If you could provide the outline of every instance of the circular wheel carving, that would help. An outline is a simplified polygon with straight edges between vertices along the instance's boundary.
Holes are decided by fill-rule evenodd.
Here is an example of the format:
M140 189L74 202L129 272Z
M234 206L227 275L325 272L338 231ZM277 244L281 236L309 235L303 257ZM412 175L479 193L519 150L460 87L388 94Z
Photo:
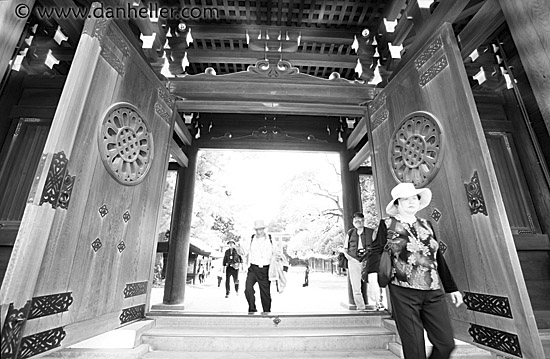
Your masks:
M389 147L389 160L394 178L399 182L412 182L418 187L425 187L436 175L441 165L441 161L443 154L443 137L442 132L437 120L431 114L424 112L416 112L407 116L398 127L392 136Z
M142 182L149 170L153 156L153 139L146 122L141 115L135 106L128 103L119 103L112 106L107 112L101 124L98 139L100 154L105 167L112 177L120 183L126 185L135 185Z

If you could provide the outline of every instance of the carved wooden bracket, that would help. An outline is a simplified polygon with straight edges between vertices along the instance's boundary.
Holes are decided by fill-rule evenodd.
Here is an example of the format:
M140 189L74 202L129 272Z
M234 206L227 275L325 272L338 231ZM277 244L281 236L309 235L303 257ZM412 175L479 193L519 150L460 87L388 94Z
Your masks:
M470 327L468 331L475 343L499 350L522 358L522 354L518 336L514 334L470 323Z
M64 151L53 154L39 204L50 203L53 209L59 207L63 209L68 209L75 180L75 176L70 175L67 168L69 161L64 152Z
M21 342L21 336L24 330L31 307L31 302L29 299L23 308L15 309L13 303L10 304L8 308L1 335L1 357L7 359L15 359L17 356Z
M488 215L482 191L477 171L475 170L470 182L464 184L466 191L468 199L468 203L472 215L479 213L481 213L488 217Z

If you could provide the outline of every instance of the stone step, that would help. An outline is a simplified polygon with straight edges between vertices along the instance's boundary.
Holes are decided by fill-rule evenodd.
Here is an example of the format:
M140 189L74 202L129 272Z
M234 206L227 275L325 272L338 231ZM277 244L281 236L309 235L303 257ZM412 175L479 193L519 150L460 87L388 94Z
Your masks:
M339 351L343 350L360 351L372 349L386 349L386 343L395 341L394 333L380 326L355 326L335 328L296 328L266 327L262 328L242 326L233 328L197 327L171 328L162 327L153 328L142 335L142 343L149 345L152 350L187 352L193 351L198 352L206 349L212 352L227 352L229 347L233 352L268 352L275 351L280 352Z
M546 359L550 359L550 329L539 329L539 333L543 347L545 358Z
M167 327L172 328L187 327L191 326L196 327L200 327L231 328L244 326L258 328L280 327L285 328L318 328L329 327L331 328L357 326L381 326L383 318L389 318L389 315L382 315L374 313L360 313L352 312L349 314L314 314L308 315L274 314L265 315L259 314L250 315L244 314L228 314L224 315L216 314L193 314L173 313L164 313L152 312L147 315L147 318L156 321L156 328Z
M452 353L450 359L487 359L496 358L489 352L468 344L465 346L458 343L456 347ZM395 342L393 343L389 343L389 350L399 358L402 359L404 358L401 344ZM426 345L426 349L427 357L431 353L432 347L431 345Z
M157 351L152 351L143 356L141 359L232 359L280 359L282 356L280 351L270 352L179 352ZM347 350L337 351L315 351L284 353L285 359L338 359L342 358L355 359L398 359L398 357L386 349L375 349L367 351L351 351Z
M468 343L459 340L455 340L456 347L451 356L451 359L487 359L494 358L489 351L484 350ZM396 328L395 321L387 318L382 320L383 326L396 334L396 341L388 344L388 349L400 358L404 358L402 350L401 341ZM425 335L426 348L426 352L430 353L433 347Z
M150 353L150 347L144 343L133 348L67 348L53 352L41 357L41 359L101 359L139 359Z

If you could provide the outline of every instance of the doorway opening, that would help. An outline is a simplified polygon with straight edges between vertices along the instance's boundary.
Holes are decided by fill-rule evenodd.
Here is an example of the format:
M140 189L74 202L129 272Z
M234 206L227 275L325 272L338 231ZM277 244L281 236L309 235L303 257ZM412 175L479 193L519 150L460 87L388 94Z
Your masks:
M247 268L241 267L239 271L240 291L235 293L233 280L230 279L231 294L226 299L225 276L223 272L222 259L229 240L235 240L237 247L245 243L253 232L253 221L262 219L268 226L267 231L282 249L290 264L287 274L287 285L282 293L278 293L274 282L272 286L273 310L278 312L295 313L328 313L349 311L342 303L347 303L348 288L346 271L338 265L338 253L344 242L344 227L340 155L336 152L314 152L251 150L199 150L193 206L193 215L187 273L185 310L191 312L229 313L246 313L247 305L243 292ZM162 251L170 237L166 233L170 226L175 183L177 179L176 171L169 171L159 228L159 249L156 260L151 304L161 303L164 284L163 270L167 256ZM362 196L372 199L374 195L374 186L361 186L361 191L373 191ZM309 286L304 286L306 266L309 266ZM204 268L204 280L200 269ZM376 213L369 210L366 215ZM377 223L374 217L370 222Z

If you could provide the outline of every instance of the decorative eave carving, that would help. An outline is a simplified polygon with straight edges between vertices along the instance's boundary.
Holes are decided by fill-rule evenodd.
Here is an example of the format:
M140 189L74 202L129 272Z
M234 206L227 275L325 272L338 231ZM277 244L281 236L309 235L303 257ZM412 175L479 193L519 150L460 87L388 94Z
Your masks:
M254 65L249 66L246 71L241 71L229 74L221 75L217 75L208 70L201 74L189 75L170 79L169 83L173 84L181 82L185 83L193 81L243 81L264 82L266 78L274 81L281 80L287 80L283 82L302 83L314 84L326 86L343 85L360 89L367 92L375 93L375 87L370 86L358 81L352 81L338 77L334 77L330 79L325 79L310 75L300 73L298 68L294 67L289 61L283 60L276 61L261 59Z
M309 106L318 106L323 109L313 113L330 113L334 115L362 116L365 109L361 104L373 99L378 92L376 88L357 81L351 81L335 76L330 79L325 79L301 73L287 61L278 61L260 60L254 66L249 66L248 70L224 75L216 75L212 69L202 74L192 75L171 79L167 85L170 93L176 97L177 106L179 111L197 111L201 105L207 105L210 112L231 112L227 105L228 101L237 113L244 110L265 113L265 103L277 107L281 104L294 104L284 113L292 113L293 109L298 112Z

